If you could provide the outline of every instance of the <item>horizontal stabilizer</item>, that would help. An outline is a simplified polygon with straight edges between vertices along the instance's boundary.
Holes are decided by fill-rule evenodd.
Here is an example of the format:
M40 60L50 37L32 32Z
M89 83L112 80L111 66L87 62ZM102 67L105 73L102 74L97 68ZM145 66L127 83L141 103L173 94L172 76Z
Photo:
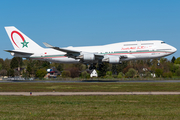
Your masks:
M23 51L11 50L4 50L4 51L12 53L16 53L26 55L33 55L35 53L31 53Z

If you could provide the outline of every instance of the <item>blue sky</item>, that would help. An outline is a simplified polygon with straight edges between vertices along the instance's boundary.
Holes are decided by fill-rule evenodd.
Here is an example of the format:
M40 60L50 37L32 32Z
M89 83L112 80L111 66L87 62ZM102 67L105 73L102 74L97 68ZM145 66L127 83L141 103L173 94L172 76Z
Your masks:
M180 43L180 0L111 0L43 0L0 0L0 42L1 40L0 49L0 58L13 58L9 53L2 51L4 50L14 49L5 31L4 26L14 26L40 45L40 46L45 47L42 42L46 42L59 47L74 46L78 46L101 45L112 43L129 41L140 40L162 40L178 49L176 53L166 58L171 59L174 55L177 59L180 55L179 47Z

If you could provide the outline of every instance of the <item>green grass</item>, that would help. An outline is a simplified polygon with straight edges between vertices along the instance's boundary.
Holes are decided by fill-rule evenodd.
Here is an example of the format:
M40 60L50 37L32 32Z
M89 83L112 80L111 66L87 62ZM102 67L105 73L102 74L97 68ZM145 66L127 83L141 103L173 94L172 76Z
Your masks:
M47 119L51 120L58 119L80 120L89 119L107 119L120 120L118 119L133 120L131 119L137 120L142 119L140 120L156 119L154 120L165 119L175 119L180 120L180 95L115 95L117 96L109 95L106 96L0 96L0 120L13 119L25 119L30 120L34 119L41 120ZM56 92L95 92L97 91L112 92L143 91L141 92L150 91L180 91L180 83L0 83L0 92L30 92L52 92L54 88Z
M141 92L166 91L179 91L180 93L180 83L0 83L0 92L52 92L54 88L56 90L54 91L61 92L133 92Z
M124 119L128 120L133 119L135 120L144 119L148 120L149 119L161 120L180 119L180 95L121 95L117 96L0 96L0 120L7 119L38 119L36 120L43 119L41 120L48 119L52 119L50 120L59 119L83 120L86 119L111 119L115 120Z

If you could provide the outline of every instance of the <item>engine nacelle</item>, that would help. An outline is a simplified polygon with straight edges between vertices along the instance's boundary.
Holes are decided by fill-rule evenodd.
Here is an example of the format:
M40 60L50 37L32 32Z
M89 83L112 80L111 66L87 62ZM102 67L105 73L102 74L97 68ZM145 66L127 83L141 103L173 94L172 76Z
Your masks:
M121 63L120 58L121 57L109 57L108 60L109 58L109 63L111 63L114 64L112 63L116 64Z
M83 56L83 60L86 61L94 61L95 59L95 55L93 54L84 54Z
M13 56L16 54L12 52L13 53L9 53Z

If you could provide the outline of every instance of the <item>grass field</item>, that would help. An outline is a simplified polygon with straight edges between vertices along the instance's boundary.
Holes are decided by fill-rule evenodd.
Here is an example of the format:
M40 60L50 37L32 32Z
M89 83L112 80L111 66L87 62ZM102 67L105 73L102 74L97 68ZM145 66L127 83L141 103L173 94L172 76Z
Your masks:
M106 96L0 96L0 120L13 119L25 119L30 120L35 119L39 120L50 119L52 120L57 119L69 119L73 120L76 119L80 120L89 119L110 119L117 120L121 119L130 120L134 119L135 120L143 119L144 120L153 119L157 120L161 119L165 120L174 119L180 120L180 95L115 95L117 96L109 95ZM62 92L110 92L114 92L143 91L141 92L150 91L180 91L180 83L0 83L0 92L30 92L52 92L54 88L55 91Z
M128 120L132 119L136 120L143 119L147 120L150 119L161 120L180 119L180 95L120 95L118 96L0 96L0 120L7 119L26 119L30 120L35 119L39 120L40 119L52 119L50 120L59 119L69 119L73 120L78 119L78 120L91 119L97 120L98 119L104 119L104 120L108 119L115 120L124 119Z
M54 91L61 92L133 92L140 92L159 91L176 91L180 92L180 83L0 83L0 92L52 92L54 88L56 90Z

